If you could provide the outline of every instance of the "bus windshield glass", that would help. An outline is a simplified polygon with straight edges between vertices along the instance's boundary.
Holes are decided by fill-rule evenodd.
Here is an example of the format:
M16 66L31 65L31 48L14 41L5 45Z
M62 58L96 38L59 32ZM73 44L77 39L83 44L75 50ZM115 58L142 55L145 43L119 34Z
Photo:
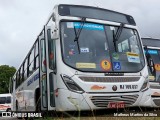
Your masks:
M0 104L5 104L6 100L6 97L0 97Z
M0 97L0 104L10 104L11 102L11 97L9 96L5 96L7 97Z
M61 22L61 32L62 50L64 63L73 68L78 70L92 72L139 72L144 66L144 59L142 49L138 35L137 31L133 29L125 28L123 28L118 40L115 41L115 36L118 29L118 28L119 27L100 24L85 22L83 25L81 21L77 22ZM78 41L75 42L76 35L78 34L79 30L80 29L81 29L81 33L79 35Z
M148 68L151 82L152 81L160 81L160 50L158 49L153 49L147 48L146 50L145 48L145 53L148 61L150 61L150 59L151 59L153 60L153 63L150 63L150 67L149 65ZM149 54L151 58L150 58L149 60L149 58L147 54Z

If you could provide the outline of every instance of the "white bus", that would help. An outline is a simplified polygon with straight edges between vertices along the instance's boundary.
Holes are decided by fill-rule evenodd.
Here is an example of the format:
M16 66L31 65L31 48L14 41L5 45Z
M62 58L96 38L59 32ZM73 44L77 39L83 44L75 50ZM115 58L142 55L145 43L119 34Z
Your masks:
M149 78L150 82L151 94L152 103L151 107L160 107L160 39L146 38L142 38L142 40L146 56L148 62Z
M12 95L8 93L9 94L0 94L0 113L4 112L8 112L11 111L11 107Z
M53 110L60 111L69 111L90 110L110 108L119 108L137 106L142 103L148 104L150 97L149 98L148 73L147 66L140 37L137 28L136 24L132 16L100 8L90 6L72 5L67 5L61 4L55 6L52 13L40 34L24 60L15 74L13 78L13 93L14 99L13 105L14 111L28 111L43 110L49 111Z

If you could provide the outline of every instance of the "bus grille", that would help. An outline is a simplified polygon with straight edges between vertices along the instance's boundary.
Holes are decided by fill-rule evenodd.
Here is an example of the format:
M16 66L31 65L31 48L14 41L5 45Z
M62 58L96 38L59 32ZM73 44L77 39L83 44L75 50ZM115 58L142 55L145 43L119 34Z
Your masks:
M160 85L150 85L150 88L155 89L160 89Z
M160 106L160 99L153 99L153 102L156 104L154 105Z
M79 77L80 79L86 82L109 82L110 83L115 82L113 83L118 82L134 82L139 80L141 78L139 77Z
M93 96L90 98L93 104L97 107L106 107L107 109L108 104L111 102L124 102L125 103L125 107L127 107L133 105L136 101L139 96L140 95L135 94L137 95L130 95L116 96Z

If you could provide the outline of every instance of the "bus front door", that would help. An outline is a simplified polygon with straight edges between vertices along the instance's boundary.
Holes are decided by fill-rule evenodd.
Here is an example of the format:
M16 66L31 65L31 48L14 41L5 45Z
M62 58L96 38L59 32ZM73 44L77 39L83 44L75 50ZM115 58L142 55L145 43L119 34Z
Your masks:
M41 109L42 111L44 110L48 110L48 99L47 92L48 94L47 87L47 70L46 61L47 63L46 58L46 44L44 34L44 29L42 33L40 37L39 35L39 48L40 64L40 77L39 81L40 87L40 99L41 103L40 107L41 105Z
M51 31L50 27L46 26L45 27L42 34L39 38L39 42L40 56L40 81L41 99L41 110L55 110L55 103L54 86L55 76L56 72L55 72L56 67L55 62L55 41L51 39Z

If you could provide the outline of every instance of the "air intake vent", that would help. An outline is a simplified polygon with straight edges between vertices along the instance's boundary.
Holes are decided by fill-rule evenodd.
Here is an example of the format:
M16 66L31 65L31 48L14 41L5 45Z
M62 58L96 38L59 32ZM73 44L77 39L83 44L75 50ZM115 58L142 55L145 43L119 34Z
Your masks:
M133 105L136 101L138 97L138 95L125 95L121 96L93 96L90 98L93 103L96 107L105 107L106 108L110 102L124 102L125 103L125 107L127 107Z
M115 82L113 83L118 82L134 82L139 80L141 78L139 77L79 77L80 79L86 82L111 82L109 83Z
M150 88L155 89L160 89L160 85L150 85Z

